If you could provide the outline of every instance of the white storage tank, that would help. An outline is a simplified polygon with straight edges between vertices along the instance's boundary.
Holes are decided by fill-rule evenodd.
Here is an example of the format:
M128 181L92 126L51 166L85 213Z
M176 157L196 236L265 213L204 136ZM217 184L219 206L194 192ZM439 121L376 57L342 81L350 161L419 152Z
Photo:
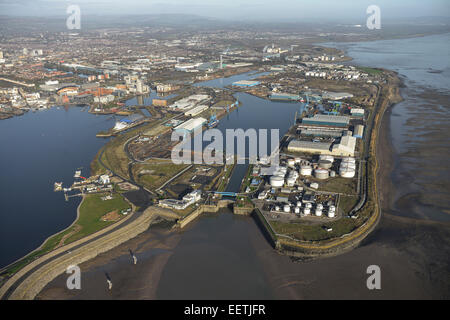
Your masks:
M275 211L280 211L280 207L279 206L275 206Z
M299 214L300 212L300 208L299 207L295 207L294 212L296 213L294 214Z
M293 159L288 159L287 164L288 162L288 166L293 167L294 167L295 163L295 160Z
M356 162L355 158L351 157L344 157L343 159L342 157L341 163L356 163Z
M325 160L333 162L334 161L334 157L330 155L320 155L319 157L319 161L321 160Z
M290 206L288 205L284 205L284 208L283 209L285 213L289 213L290 211Z
M311 203L307 203L306 202L305 207L310 209L311 207L312 209L312 204Z
M340 176L344 178L353 178L355 175L355 170L350 168L341 168L339 172Z
M335 211L329 210L328 213L328 217L330 218L334 218L335 216Z
M271 176L270 179L270 185L273 187L282 187L284 183L284 179L282 177L278 176Z
M321 215L322 217L322 209L316 208L315 213L315 215L320 217Z
M303 211L304 214L306 215L310 215L310 208L306 208L306 206Z
M295 164L296 163L300 163L301 162L301 158L298 158L298 157L294 159Z
M296 182L296 178L292 177L288 177L287 181L287 185L290 186L294 186L295 182Z
M330 177L335 177L336 176L336 172L333 170L331 170L330 173Z
M323 209L323 205L320 203L318 204L317 205L317 209L323 210L321 209Z
M356 169L356 163L348 162L344 163L341 163L340 168L347 168Z
M300 174L304 176L310 176L312 173L312 167L308 165L304 165L306 166L301 166L300 169Z
M319 160L318 165L318 167L326 169L330 169L332 167L332 163L334 162L327 160Z
M315 177L318 179L326 179L329 177L329 173L328 170L319 168L314 171Z
M296 205L297 207L301 207L302 205L301 201L297 201Z

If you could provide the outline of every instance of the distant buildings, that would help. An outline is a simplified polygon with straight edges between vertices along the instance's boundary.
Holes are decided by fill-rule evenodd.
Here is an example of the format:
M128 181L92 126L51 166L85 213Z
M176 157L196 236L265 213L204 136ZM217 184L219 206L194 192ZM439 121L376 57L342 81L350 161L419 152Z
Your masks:
M129 75L124 77L129 92L140 94L148 93L150 90L148 86L144 84L143 80L142 80L136 75Z
M179 89L179 86L174 85L170 84L160 84L156 86L157 92L162 93L173 91Z

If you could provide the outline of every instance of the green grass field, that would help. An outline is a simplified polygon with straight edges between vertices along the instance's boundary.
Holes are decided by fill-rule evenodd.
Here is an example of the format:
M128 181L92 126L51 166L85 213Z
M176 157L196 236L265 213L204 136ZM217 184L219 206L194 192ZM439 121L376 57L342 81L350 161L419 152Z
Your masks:
M368 67L359 67L357 68L363 72L368 73L370 75L379 75L383 73L383 71L381 70L376 69Z
M275 221L270 222L272 226L276 233L281 234L287 235L299 240L310 241L316 241L325 240L338 237L344 234L349 233L355 229L361 222L357 219L343 218L333 222L316 225L308 225L300 223L286 223ZM327 232L323 227L324 226L334 229L330 232Z

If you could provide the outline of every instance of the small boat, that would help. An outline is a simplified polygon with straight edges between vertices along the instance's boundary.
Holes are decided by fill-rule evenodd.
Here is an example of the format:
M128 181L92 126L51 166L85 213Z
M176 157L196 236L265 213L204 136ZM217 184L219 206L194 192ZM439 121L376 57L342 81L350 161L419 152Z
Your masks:
M208 128L213 128L217 126L219 122L219 120L216 120L208 124Z

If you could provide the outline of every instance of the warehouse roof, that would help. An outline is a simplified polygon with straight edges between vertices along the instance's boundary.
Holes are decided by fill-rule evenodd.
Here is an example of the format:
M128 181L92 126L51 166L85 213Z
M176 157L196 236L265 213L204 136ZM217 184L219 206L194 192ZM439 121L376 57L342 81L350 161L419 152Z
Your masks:
M175 130L183 130L192 131L196 128L200 126L206 122L207 120L201 117L197 117L199 118L193 118L186 121L180 125L175 128Z
M324 150L328 150L330 149L331 143L318 142L306 141L297 140L293 140L288 144L288 149L311 149Z

